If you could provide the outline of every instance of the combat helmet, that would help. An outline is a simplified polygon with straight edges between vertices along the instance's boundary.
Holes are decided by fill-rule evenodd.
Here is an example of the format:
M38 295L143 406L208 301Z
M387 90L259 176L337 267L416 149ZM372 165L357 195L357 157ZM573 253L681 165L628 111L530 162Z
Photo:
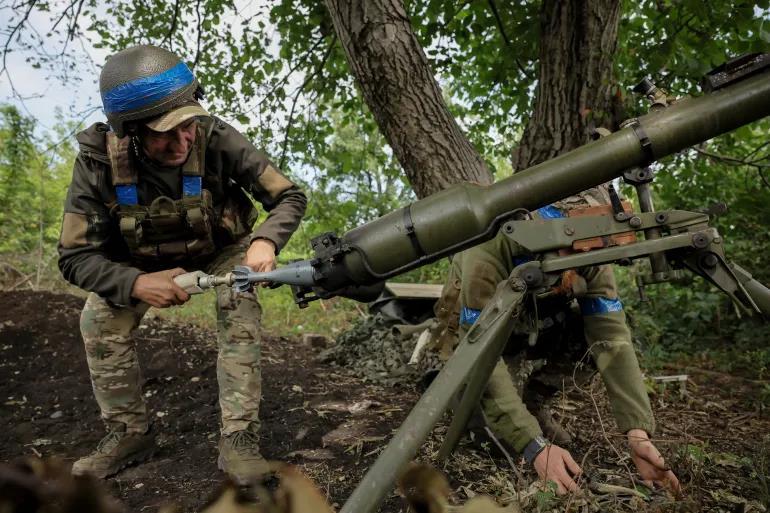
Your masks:
M202 96L203 92L196 78L186 64L175 54L162 48L150 45L139 45L120 51L107 59L100 76L100 91L105 114L110 125L118 137L124 137L130 130L132 121L151 119L184 105L193 107L198 106L200 116L208 114L196 103Z

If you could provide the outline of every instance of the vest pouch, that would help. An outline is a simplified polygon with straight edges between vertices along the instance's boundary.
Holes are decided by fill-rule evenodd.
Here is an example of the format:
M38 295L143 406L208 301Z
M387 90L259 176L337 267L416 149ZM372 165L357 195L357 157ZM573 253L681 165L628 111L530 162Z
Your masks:
M196 237L203 238L212 238L212 224L211 222L213 210L211 196L208 190L203 190L201 196L186 197L179 201L179 206L183 210L186 223L188 227Z
M183 240L179 240L175 241L167 242L158 244L157 248L157 252L159 257L178 257L187 255L187 243Z
M179 210L175 201L168 197L164 196L160 196L153 201L148 209L148 220L150 225L154 240L161 241L181 238L179 236L184 236L186 225L184 218L183 212Z
M119 222L119 228L121 233L127 244L131 248L137 248L141 243L143 235L142 223L143 217L143 212L135 212L134 215L121 216Z

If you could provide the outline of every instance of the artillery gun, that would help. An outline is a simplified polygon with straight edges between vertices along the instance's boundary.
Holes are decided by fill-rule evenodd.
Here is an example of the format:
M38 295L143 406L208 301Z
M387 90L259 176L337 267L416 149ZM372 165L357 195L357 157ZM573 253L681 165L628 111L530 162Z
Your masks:
M394 481L447 410L454 396L463 391L439 455L443 459L452 452L513 329L513 320L528 294L547 295L564 270L610 263L624 263L645 258L650 261L651 273L639 280L640 289L649 284L674 280L687 270L706 279L728 295L742 310L770 316L770 291L739 266L726 260L723 237L709 223L708 213L677 210L654 211L649 187L655 175L649 166L656 160L770 115L770 54L756 54L735 59L709 73L704 81L704 95L672 102L648 81L636 88L654 104L649 114L626 121L618 131L489 186L459 184L415 202L339 236L328 232L311 240L315 257L268 273L254 273L240 268L225 277L183 275L190 291L199 291L223 282L242 290L261 280L291 285L296 303L301 307L316 299L342 296L371 301L378 295L384 280L489 240L500 232L540 259L518 265L503 282L448 361L344 505L341 513L365 513L374 511L393 486ZM529 211L620 177L636 189L640 212L629 211L614 197L611 211L605 214L531 221Z

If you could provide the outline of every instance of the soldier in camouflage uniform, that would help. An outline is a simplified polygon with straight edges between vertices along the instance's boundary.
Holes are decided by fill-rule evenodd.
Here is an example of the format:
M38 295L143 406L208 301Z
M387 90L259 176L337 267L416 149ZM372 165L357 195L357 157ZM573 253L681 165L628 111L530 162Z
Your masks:
M564 364L565 356L580 360L586 349L590 352L606 386L618 429L627 435L631 456L642 478L650 485L655 483L678 489L678 481L648 437L655 429L654 419L617 290L611 265L566 272L557 297L538 301L539 319L534 319L531 307L521 319L491 376L481 404L484 419L495 434L532 464L542 479L554 480L560 493L578 489L574 479L581 471L569 452L545 438L543 428L560 443L569 443L569 436L557 425L540 426L550 420L547 413L538 412L539 421L529 410L521 396L527 379L541 379L533 389L542 388L548 381L548 368L540 370L532 366ZM436 311L441 327L433 338L443 347L460 337L474 324L500 282L506 279L514 267L534 258L501 232L496 238L455 256ZM609 205L608 188L601 186L540 209L534 215L539 218L563 217L584 208ZM571 341L574 337L575 317L582 321L583 349L577 352ZM562 368L550 391L555 392L562 380L572 383L572 370ZM538 341L534 348L528 345L527 334L534 322L539 323ZM542 408L547 392L530 401L530 407ZM569 308L576 297L580 312L576 314Z
M75 462L72 471L106 477L148 457L157 449L141 389L141 375L131 334L151 305L160 308L184 304L190 296L173 281L174 276L197 269L218 275L242 263L260 272L274 269L276 256L298 226L306 207L306 196L235 129L205 111L198 102L203 91L187 66L173 53L151 46L136 46L117 53L106 62L100 77L100 90L109 125L99 122L77 135L80 147L66 201L59 245L59 267L66 280L89 292L81 317L81 327L93 389L108 431L94 453ZM256 292L240 293L221 287L216 296L218 339L217 373L222 421L218 466L241 481L266 470L258 445L260 385L260 346L258 333L261 311ZM258 213L246 191L266 209L268 217L252 231Z

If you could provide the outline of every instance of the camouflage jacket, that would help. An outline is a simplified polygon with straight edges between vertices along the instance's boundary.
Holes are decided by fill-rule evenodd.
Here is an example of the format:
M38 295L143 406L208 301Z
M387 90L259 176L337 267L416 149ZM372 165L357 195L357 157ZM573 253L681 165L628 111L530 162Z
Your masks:
M138 274L180 266L191 271L207 263L192 260L168 262L161 258L152 262L139 262L132 258L118 225L116 193L112 183L111 168L106 146L106 137L109 127L103 123L97 123L76 135L80 150L74 165L73 176L65 201L63 222L58 246L60 270L67 281L85 290L96 293L116 305L131 305L131 291ZM269 159L236 130L217 118L211 118L202 122L206 134L205 171L201 185L211 193L214 212L220 217L215 224L214 240L218 248L240 241L232 239L224 228L227 212L223 212L227 198L235 198L242 211L249 214L249 227L257 217L257 212L244 190L260 203L268 215L249 235L249 241L261 238L272 241L279 252L297 227L305 211L307 200L304 193L276 169ZM181 168L162 168L143 158L137 158L139 178L137 189L139 204L148 205L161 195L177 200L182 194Z

